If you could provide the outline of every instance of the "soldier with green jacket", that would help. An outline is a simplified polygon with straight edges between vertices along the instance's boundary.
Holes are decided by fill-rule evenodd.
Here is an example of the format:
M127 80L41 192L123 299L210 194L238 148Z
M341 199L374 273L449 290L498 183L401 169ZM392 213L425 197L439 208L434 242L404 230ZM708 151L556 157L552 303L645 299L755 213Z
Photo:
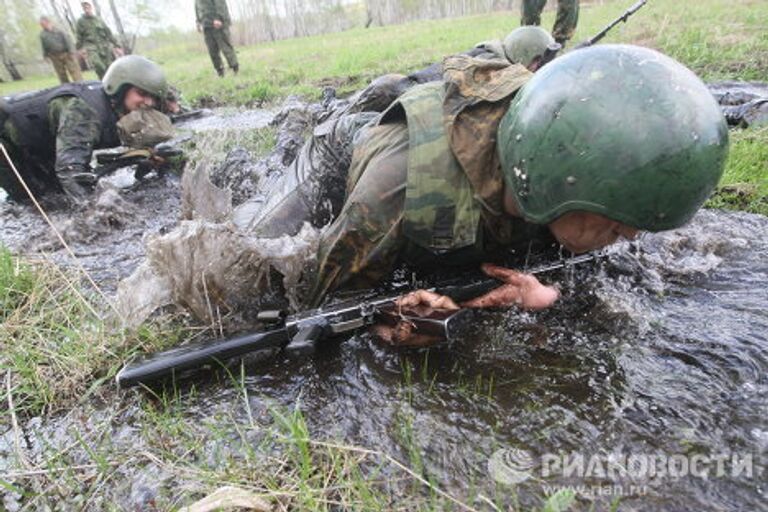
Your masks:
M344 202L339 213L323 233L317 255L318 266L308 298L308 306L319 305L334 290L376 286L400 265L429 269L482 264L483 271L500 280L500 288L461 306L484 307L513 304L532 309L546 308L559 297L556 289L539 284L537 278L499 266L514 251L524 255L531 241L558 243L576 254L598 249L623 238L632 239L640 232L673 229L687 222L712 192L723 171L728 145L728 129L716 103L702 82L688 68L650 49L619 45L604 45L576 51L550 62L534 75L522 66L499 60L457 56L445 58L443 81L413 86L381 115L355 133ZM403 306L460 307L448 299L420 290L400 300ZM381 333L394 342L417 341L397 339L398 330Z
M41 16L39 21L42 28L40 35L43 57L50 60L61 83L66 83L70 82L70 76L72 81L82 81L82 76L81 71L77 60L75 47L69 35L54 25L52 21L46 16Z
M107 69L117 56L122 55L123 51L110 29L102 19L94 14L91 2L85 1L81 3L84 14L78 19L76 24L77 48L88 61L98 77L102 79Z
M12 200L25 201L29 199L23 184L36 196L62 192L75 201L81 200L96 182L90 166L93 150L121 146L120 129L128 124L133 125L137 114L144 118L159 119L158 124L162 123L164 116L154 110L160 107L166 95L167 85L164 73L158 65L143 57L132 55L117 59L107 71L103 82L91 81L66 84L49 89L0 98L0 140L24 183L18 179L11 165L4 156L0 156L0 187L4 189ZM168 128L171 122L166 118Z
M578 22L579 0L557 0L557 12L552 35L558 43L564 46L566 42L572 38ZM521 25L533 25L538 26L541 22L541 14L546 3L546 0L522 0L522 16Z
M205 41L213 66L220 77L224 77L224 68L220 54L223 53L231 70L236 74L240 71L236 53L231 43L230 30L231 20L226 0L195 0L197 29L203 32Z

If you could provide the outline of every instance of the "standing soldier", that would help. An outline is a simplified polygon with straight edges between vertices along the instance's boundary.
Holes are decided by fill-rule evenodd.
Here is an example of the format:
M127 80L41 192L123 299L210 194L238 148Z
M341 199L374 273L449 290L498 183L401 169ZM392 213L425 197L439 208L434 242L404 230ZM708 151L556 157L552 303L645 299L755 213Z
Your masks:
M206 45L215 70L220 77L224 77L224 69L220 54L223 53L229 66L236 75L239 70L239 66L236 54L231 42L229 28L231 21L226 0L196 0L195 4L197 25L198 31L203 31Z
M99 79L103 77L110 64L114 61L115 57L123 54L122 49L109 28L104 21L93 13L93 5L89 2L85 1L80 3L84 13L78 20L76 26L77 48L89 62Z
M75 47L69 35L54 25L52 21L46 16L41 16L39 22L42 29L40 37L42 47L43 57L50 60L61 83L67 83L71 81L82 81L82 75L75 54Z
M572 38L578 21L579 0L557 0L557 13L553 31L553 36L556 42L564 46L566 42ZM546 0L523 0L522 5L522 16L521 25L540 25L541 21L541 13L546 3Z

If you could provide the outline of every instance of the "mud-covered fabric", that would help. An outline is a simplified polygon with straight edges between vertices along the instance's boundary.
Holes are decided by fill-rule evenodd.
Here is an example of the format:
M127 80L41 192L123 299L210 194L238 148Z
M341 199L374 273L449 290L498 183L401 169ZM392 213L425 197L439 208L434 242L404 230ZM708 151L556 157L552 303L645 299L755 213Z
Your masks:
M40 33L40 37L43 57L47 58L52 55L64 53L74 53L75 47L73 42L69 35L59 28L54 27L49 30L42 30Z
M406 239L401 235L406 186L408 150L408 131L405 123L392 123L370 127L355 147L349 175L348 194L340 215L323 234L318 251L318 267L315 280L309 295L309 305L318 305L329 291L341 288L363 288L375 285L393 268Z
M562 43L572 38L578 22L579 4L579 0L557 0L557 12L552 34L556 41ZM521 25L535 25L537 26L541 24L541 15L547 0L522 0L522 16Z

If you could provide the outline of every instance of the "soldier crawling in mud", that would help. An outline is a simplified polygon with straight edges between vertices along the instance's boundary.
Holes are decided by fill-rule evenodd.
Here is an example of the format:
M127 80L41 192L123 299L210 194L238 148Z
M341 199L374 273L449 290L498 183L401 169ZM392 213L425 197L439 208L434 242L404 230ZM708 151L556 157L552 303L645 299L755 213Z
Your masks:
M500 281L498 289L460 305L466 307L488 307L514 304L529 309L547 308L559 297L557 289L542 285L535 277L502 267L512 250L524 255L531 241L555 242L576 253L594 250L643 232L678 228L691 218L713 190L722 174L728 146L728 129L716 103L702 82L684 66L654 51L633 46L605 45L576 51L559 58L534 74L518 63L460 55L444 59L442 80L411 87L381 114L367 112L334 116L321 126L285 174L285 179L246 226L235 219L241 234L255 241L297 234L306 221L318 227L332 221L321 231L315 269L303 272L308 291L303 297L304 306L318 306L337 290L376 287L403 264L412 269L469 268L482 264L482 270ZM348 168L343 197L319 194L329 174L316 175L306 161L318 156L335 160L340 166L322 165L336 174ZM448 299L421 290L403 297L400 305L450 309L460 307ZM168 251L160 249L163 239L157 240L152 253L195 252L194 235L173 240L167 237ZM383 337L394 343L418 343L425 341L398 329L381 331ZM238 243L225 229L206 232L204 245L209 248L217 236ZM207 282L222 291L232 279L230 266L220 283L209 273ZM318 204L327 204L323 217L317 219ZM175 273L167 282L189 282ZM249 294L263 282L248 283Z
M99 79L103 78L107 69L117 56L122 56L124 52L109 28L102 19L94 14L93 6L89 1L80 2L84 13L77 21L76 30L77 41L76 46L82 56L86 58Z
M172 128L169 119L157 110L166 98L167 88L165 74L157 64L143 57L133 55L120 58L111 65L106 74L103 82L81 82L62 85L54 88L6 97L0 99L0 140L27 186L35 196L61 191L73 202L81 200L97 180L90 167L93 149L127 146L150 146L172 137ZM26 201L29 197L6 160L3 156L0 160L0 185L13 201ZM146 132L137 138L136 125L146 128Z

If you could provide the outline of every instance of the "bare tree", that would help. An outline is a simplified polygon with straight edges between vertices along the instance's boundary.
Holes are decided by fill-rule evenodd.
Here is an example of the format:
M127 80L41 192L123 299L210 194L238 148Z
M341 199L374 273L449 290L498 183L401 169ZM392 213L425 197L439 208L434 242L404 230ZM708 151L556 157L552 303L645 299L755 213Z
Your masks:
M128 54L132 53L133 47L130 41L126 35L124 27L121 18L114 0L109 0L109 4L116 28L119 35L119 39L122 47L125 53Z
M6 70L14 81L22 80L22 76L18 70L16 64L12 58L6 50L5 41L5 32L0 29L0 57Z

